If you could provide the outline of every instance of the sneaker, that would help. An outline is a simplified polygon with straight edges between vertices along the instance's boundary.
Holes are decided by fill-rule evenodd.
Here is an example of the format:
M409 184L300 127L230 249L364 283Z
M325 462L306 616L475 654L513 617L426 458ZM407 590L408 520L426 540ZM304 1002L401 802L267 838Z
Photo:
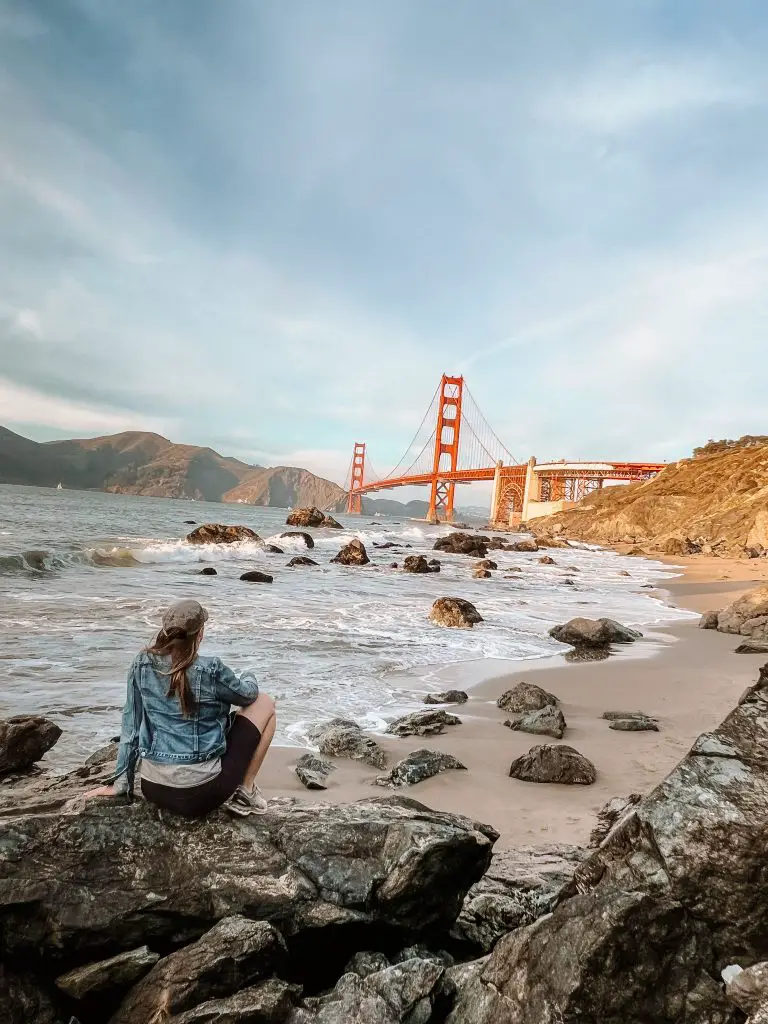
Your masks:
M224 807L232 813L239 816L247 816L251 814L264 814L268 809L268 805L259 788L254 784L252 789L248 790L242 785L238 787L230 798L225 802Z

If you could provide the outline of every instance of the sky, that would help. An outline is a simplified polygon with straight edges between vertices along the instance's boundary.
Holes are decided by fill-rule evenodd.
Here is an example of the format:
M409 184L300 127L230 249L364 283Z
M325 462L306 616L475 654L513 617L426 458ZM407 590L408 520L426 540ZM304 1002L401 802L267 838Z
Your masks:
M38 440L143 429L261 464L298 464L343 483L355 440L364 440L379 472L397 463L423 416L442 373L463 374L480 409L514 457L675 460L709 438L764 432L768 362L768 9L763 0L483 0L34 0L0 0L0 423Z

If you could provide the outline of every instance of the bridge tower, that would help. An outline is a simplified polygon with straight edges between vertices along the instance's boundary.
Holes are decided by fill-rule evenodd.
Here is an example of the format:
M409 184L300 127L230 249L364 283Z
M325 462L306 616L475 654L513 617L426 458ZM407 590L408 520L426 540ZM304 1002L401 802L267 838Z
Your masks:
M435 445L429 509L427 520L433 523L441 521L452 522L454 510L455 479L445 479L444 474L455 474L458 468L458 461L464 377L450 377L444 374L441 380L438 399L438 417L435 438Z
M362 496L360 491L364 484L364 476L366 449L366 443L355 442L351 470L351 478L347 504L347 515L360 515L362 511Z

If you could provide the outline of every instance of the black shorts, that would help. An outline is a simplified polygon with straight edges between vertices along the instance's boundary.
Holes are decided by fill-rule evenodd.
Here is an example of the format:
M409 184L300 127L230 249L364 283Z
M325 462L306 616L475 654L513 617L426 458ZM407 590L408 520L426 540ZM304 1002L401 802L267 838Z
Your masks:
M195 818L204 816L221 806L232 795L243 780L251 760L261 739L261 732L257 726L241 715L237 715L228 733L226 753L221 757L221 773L203 784L191 787L177 787L167 786L141 779L141 791L147 800L168 811L186 817Z

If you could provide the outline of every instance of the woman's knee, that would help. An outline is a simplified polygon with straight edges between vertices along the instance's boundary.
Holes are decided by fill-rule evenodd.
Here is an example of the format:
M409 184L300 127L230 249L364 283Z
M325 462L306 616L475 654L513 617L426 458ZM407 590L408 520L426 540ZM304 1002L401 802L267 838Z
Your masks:
M275 703L273 698L269 695L261 692L254 702L246 707L240 709L238 713L261 728L275 715Z

